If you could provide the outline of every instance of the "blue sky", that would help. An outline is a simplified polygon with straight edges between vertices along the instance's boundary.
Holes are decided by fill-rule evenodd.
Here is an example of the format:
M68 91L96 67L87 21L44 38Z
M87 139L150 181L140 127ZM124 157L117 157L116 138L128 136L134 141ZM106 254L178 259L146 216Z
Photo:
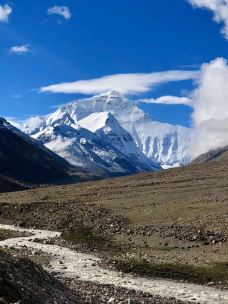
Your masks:
M61 104L86 95L76 93L72 94L39 93L39 89L53 84L98 78L107 75L133 73L149 73L174 70L198 70L202 63L208 62L217 57L227 58L228 50L228 41L220 34L221 24L213 22L211 13L207 10L195 9L186 1L182 0L63 0L50 0L40 1L20 0L0 1L1 6L7 5L12 8L12 12L9 16L8 22L0 22L0 47L1 111L0 115L22 119L28 116L45 114L53 111L53 106ZM183 105L168 105L141 103L141 107L151 114L153 119L160 121L190 126L191 107ZM185 96L189 94L194 87L194 81L189 80L158 84L150 91L137 95L137 98L156 98L166 95ZM68 19L56 14L47 13L47 10L56 6L67 6L71 14ZM19 47L26 46L28 52L21 53L13 50L15 46ZM133 94L131 98L136 98Z

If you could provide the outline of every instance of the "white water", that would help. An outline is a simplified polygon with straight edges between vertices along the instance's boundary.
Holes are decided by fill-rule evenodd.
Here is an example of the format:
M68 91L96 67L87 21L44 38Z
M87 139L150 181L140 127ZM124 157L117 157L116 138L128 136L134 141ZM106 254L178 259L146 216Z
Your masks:
M169 280L149 279L138 277L134 277L130 275L123 275L116 271L112 271L101 268L98 264L100 259L92 255L82 253L78 253L67 248L55 245L51 245L34 242L35 239L43 240L49 240L54 238L60 236L60 232L55 232L42 230L24 229L9 225L0 225L0 229L6 229L14 231L25 232L31 234L33 236L12 238L0 242L0 246L11 248L20 248L25 246L34 251L41 251L50 256L50 266L47 270L55 273L63 277L76 278L82 281L87 281L102 284L108 284L135 290L146 292L163 297L172 297L184 301L191 301L196 303L209 304L228 304L228 291L221 291L213 288L192 284L180 283Z

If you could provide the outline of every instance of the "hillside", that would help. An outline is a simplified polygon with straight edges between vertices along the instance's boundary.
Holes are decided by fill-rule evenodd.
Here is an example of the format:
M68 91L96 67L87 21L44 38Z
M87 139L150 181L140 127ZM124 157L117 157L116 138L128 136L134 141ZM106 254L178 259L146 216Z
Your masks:
M0 192L5 192L16 191L28 189L29 187L18 182L14 180L11 180L9 179L4 176L0 176Z
M36 184L51 183L67 177L68 175L67 171L71 169L71 166L64 160L34 140L9 124L5 119L1 118L0 121L0 164L1 184L5 184L7 187L16 189L21 187L18 182L19 181L26 184ZM18 186L14 188L13 184Z
M71 167L65 160L56 155L52 152L15 128L2 118L0 121L0 162L1 174L7 177L22 181L29 183L46 183L55 181L61 178L65 178L67 176L67 172Z

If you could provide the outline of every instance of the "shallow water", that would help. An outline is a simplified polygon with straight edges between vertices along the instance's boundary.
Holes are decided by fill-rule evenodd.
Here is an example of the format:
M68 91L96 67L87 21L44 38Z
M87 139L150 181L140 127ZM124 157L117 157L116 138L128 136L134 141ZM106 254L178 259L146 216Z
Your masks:
M221 291L214 288L194 284L180 283L171 280L149 279L139 277L135 277L131 275L124 275L116 271L112 271L102 268L97 264L101 259L89 254L79 253L69 249L68 248L55 245L45 244L35 242L35 239L43 240L49 240L60 236L62 233L43 230L25 229L10 225L0 225L0 229L6 229L14 231L25 232L33 235L32 236L12 238L0 242L0 246L10 248L15 248L19 249L26 246L29 249L36 251L41 251L50 257L50 267L46 269L47 271L58 274L59 277L75 278L82 281L87 281L102 284L108 284L129 289L150 293L150 294L168 298L173 297L179 300L205 304L228 304L228 291Z

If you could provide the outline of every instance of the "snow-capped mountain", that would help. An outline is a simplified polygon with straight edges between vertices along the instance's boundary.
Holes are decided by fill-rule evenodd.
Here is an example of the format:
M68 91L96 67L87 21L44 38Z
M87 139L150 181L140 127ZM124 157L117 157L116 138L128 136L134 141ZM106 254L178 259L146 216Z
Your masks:
M147 171L154 168L159 168L159 166L143 154L137 146L134 140L130 134L124 129L110 112L102 112L98 113L93 113L78 122L80 126L81 126L95 133L103 142L107 142L114 147L119 151L120 151L132 161L138 169L140 171Z
M151 171L160 165L166 168L167 167L177 166L185 164L189 161L188 152L188 147L191 141L192 133L192 129L157 122L152 120L149 115L142 110L133 102L115 90L110 91L110 92L92 97L83 99L61 106L58 110L53 113L43 117L32 117L22 126L22 130L40 140L40 136L42 132L50 132L50 126L56 133L54 126L61 125L61 129L64 125L74 129L78 132L85 129L90 132L89 138L95 135L105 146L107 144L130 160L130 162L133 160L141 165L136 165L139 171L148 170L148 165ZM60 148L54 141L45 144L51 149L64 157L64 151L57 152ZM64 134L64 143L69 135ZM67 152L69 156L69 143ZM55 134L56 138L60 138Z
M101 175L128 174L135 173L141 171L147 171L160 168L152 162L152 161L146 158L136 147L133 140L128 132L122 129L118 122L110 114L106 114L106 120L100 118L100 124L103 120L103 128L107 130L105 125L105 121L109 121L109 124L115 127L117 131L121 130L123 134L118 135L120 136L125 135L122 139L127 147L127 140L130 141L130 145L134 147L133 152L138 152L138 155L133 153L126 155L124 150L119 149L114 145L112 139L108 140L109 136L99 136L99 130L97 130L98 133L90 131L89 128L84 128L75 123L68 113L62 112L60 108L54 115L48 117L45 121L45 127L32 136L51 150L65 159L74 166L81 167L91 172L101 173ZM121 137L118 138L117 134L113 133L113 136L121 142Z

